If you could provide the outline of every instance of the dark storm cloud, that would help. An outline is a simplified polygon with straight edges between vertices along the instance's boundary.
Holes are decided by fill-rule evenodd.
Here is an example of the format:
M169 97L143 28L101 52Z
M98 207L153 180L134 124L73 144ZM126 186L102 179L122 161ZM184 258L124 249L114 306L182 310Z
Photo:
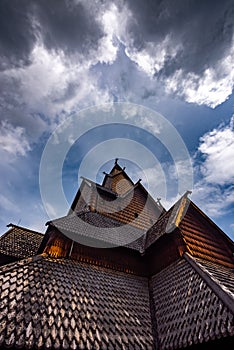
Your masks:
M95 18L93 13L89 13L83 4L79 3L73 3L72 1L44 0L35 1L34 9L38 20L40 24L40 30L45 44L48 49L62 49L68 52L79 52L88 53L89 48L95 48L98 44L98 39L102 36L102 32Z
M227 0L222 1L206 0L202 1L192 0L177 0L148 1L134 0L128 0L128 5L133 14L133 20L128 25L128 31L133 40L133 46L140 51L146 47L147 42L151 42L155 43L160 42L169 34L171 35L171 45L181 45L175 58L168 57L163 69L162 74L169 75L178 68L182 67L185 71L199 74L210 65L214 65L217 61L223 57L230 46L233 39L234 7L234 2Z
M0 69L5 69L14 66L18 66L25 65L30 63L30 53L34 46L37 39L40 38L48 50L49 49L62 50L68 53L82 52L84 54L88 54L90 49L94 49L98 44L98 39L102 36L102 32L98 24L93 15L89 13L85 7L80 3L75 3L72 1L48 0L33 1L35 0L1 0L0 3Z
M118 1L114 3L120 8L126 3L134 16L128 18L127 31L132 40L132 48L140 51L145 48L148 42L155 44L162 42L169 33L171 37L170 44L179 47L176 56L172 57L168 54L160 74L168 76L181 66L185 71L200 74L207 66L212 65L224 56L231 43L233 36L234 10L234 4L232 0L206 0L202 1L192 0L150 0L146 1L138 0L129 0L125 2ZM98 40L104 35L97 19L98 14L110 5L110 1L91 2L87 1L45 0L0 0L0 69L28 64L30 60L30 53L37 39L41 39L47 49L63 50L67 54L72 54L78 52L88 56L90 49L95 50L99 44Z
M8 67L12 65L18 66L29 63L29 55L33 46L35 39L35 35L28 4L28 1L20 0L15 0L11 1L7 0L1 0L0 3L0 69L10 68Z

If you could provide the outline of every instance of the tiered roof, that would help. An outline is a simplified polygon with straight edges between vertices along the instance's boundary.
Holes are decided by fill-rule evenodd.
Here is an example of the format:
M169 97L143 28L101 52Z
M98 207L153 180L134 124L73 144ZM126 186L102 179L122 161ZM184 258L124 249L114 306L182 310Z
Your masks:
M102 187L109 189L114 192L120 195L124 194L130 190L134 187L134 184L125 171L125 168L121 168L118 163L116 158L114 167L112 169L109 174L105 172L104 171L105 176L102 185Z
M142 208L141 199L146 198L147 192L140 183L135 184L125 176L125 171L116 163L110 174L106 174L102 185L98 185L85 178L67 216L48 222L48 228L38 251L38 255L18 262L6 265L0 269L0 347L31 349L37 348L50 349L169 349L193 348L200 349L210 346L232 348L234 333L234 262L233 258L234 248L233 242L189 199L187 193L168 211L152 200L146 202L145 214L141 215ZM129 193L133 194L128 204L120 210L115 211L115 200L122 204ZM149 218L153 218L153 224L149 227ZM139 217L133 216L136 211Z
M148 230L152 225L165 211L162 205L153 199L141 183L141 179L134 184L130 179L123 168L120 167L116 162L109 175L106 172L105 175L102 186L84 177L80 188L73 202L69 213L75 212L77 213L87 208L92 211L96 211L104 216L107 216L124 224L128 224L137 228L144 230Z

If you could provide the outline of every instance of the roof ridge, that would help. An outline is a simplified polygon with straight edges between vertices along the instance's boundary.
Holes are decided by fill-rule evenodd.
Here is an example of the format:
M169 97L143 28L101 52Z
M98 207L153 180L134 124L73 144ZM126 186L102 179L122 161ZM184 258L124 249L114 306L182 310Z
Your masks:
M187 252L185 252L183 256L187 262L188 262L207 284L228 308L230 310L234 313L234 299L232 293L212 275L208 272L206 268L201 265L198 261Z
M102 185L104 186L105 181L107 177L112 178L116 176L121 174L122 173L126 179L128 181L132 184L130 185L134 185L134 183L130 177L125 170L126 168L124 165L123 169L118 163L118 158L116 158L115 163L111 170L110 169L110 173L103 172L105 176L103 180ZM114 169L117 169L118 171L118 173L116 174L111 174Z
M83 209L77 212L73 211L70 213L68 213L68 214L54 219L47 221L45 225L47 226L51 223L56 222L54 221L60 220L66 218L74 217L78 217L83 214L88 212L92 212L88 209Z
M30 229L26 227L21 226L10 223L6 225L6 227L13 228L15 227L20 229L29 231L30 232L42 235L44 235L44 233L34 230Z
M54 222L61 219L73 217L79 217L84 214L99 215L103 217L104 219L109 220L110 220L119 224L123 225L123 223L122 222L118 220L105 215L101 212L97 211L94 212L87 208L88 209L83 209L77 212L73 212L67 215L62 216L52 220L49 221L45 224L48 225L50 223Z
M112 174L109 173L109 174L104 171L103 174L107 176L112 178L122 173L122 172L126 172L124 171L125 169L124 167L123 169L118 171L118 173Z
M146 251L153 243L159 239L159 237L151 242L148 246L148 239L151 234L155 235L155 232L154 232L158 225L165 220L165 218L168 214L172 208L171 206L171 208L163 213L163 214L159 216L156 222L149 228L145 234L144 242L144 251ZM165 234L166 234L166 230L165 232L161 232L160 237Z
M94 181L87 178L83 176L80 177L83 179L83 180L88 182L92 184L90 185L94 185L103 190L107 192L116 196L117 196L119 195L115 192L102 185L97 183Z
M192 193L192 192L188 190L188 191L185 192L178 200L169 210L173 210L172 211L170 218L171 219L170 222L167 223L166 230L167 233L173 232L175 228L179 227L180 224L185 215L187 210L190 203L190 198L189 200L188 195Z

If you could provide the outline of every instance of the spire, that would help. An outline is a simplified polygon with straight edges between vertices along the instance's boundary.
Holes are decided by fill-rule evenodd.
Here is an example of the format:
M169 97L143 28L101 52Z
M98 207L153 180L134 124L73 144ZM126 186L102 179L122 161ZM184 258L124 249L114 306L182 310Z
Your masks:
M118 163L119 159L120 158L116 158L114 162L114 165L109 174L105 172L103 172L105 176L102 185L103 186L121 195L121 194L125 193L131 189L134 185L134 184L125 171L125 167L122 168Z

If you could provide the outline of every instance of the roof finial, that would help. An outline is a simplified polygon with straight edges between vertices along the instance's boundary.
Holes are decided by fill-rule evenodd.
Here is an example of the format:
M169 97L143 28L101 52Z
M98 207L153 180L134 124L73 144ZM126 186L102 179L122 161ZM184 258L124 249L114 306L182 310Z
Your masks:
M120 159L116 158L115 159L115 165L119 164L118 163L118 160Z
M185 194L184 195L185 197L189 197L187 196L193 193L192 192L191 190L187 190Z
M157 198L157 204L160 205L161 205L161 201L160 203L161 199L162 198Z

